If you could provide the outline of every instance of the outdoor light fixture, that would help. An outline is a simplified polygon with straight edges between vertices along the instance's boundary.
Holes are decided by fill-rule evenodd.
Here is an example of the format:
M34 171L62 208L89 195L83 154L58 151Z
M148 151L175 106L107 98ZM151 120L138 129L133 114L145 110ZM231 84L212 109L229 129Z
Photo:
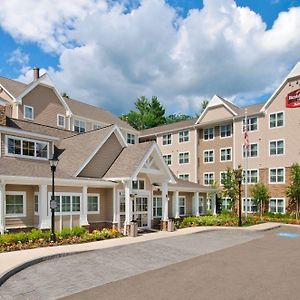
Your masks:
M55 200L55 196L54 195L55 193L54 176L58 162L59 161L56 155L54 153L51 158L49 160L50 165L52 174L52 194L50 203L51 213L51 229L50 240L51 242L55 242L56 241L55 230L55 209L57 208L57 204Z

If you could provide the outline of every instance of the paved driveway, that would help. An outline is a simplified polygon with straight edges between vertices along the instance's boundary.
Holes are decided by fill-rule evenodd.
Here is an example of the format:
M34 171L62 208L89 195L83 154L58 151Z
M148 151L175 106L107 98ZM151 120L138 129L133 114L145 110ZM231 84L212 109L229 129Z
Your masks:
M199 233L150 241L113 248L94 251L55 259L38 264L22 271L11 278L0 287L0 299L52 299L71 294L143 273L149 271L158 269L202 255L250 241L263 236L262 234L236 229L230 230L229 229Z

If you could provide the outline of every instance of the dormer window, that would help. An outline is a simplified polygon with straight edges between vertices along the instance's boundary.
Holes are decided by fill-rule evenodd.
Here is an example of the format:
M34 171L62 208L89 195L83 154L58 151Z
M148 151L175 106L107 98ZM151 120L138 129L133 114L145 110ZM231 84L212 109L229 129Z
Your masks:
M86 130L86 123L83 121L75 119L74 122L74 131L80 133L85 132Z
M24 105L24 119L33 120L34 118L34 108L31 106Z
M63 115L58 114L57 117L57 126L64 128L65 128L65 116Z

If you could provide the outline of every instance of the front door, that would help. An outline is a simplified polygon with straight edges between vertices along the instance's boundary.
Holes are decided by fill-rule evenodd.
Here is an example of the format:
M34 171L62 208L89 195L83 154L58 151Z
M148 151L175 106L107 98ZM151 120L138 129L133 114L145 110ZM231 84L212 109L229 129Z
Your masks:
M145 196L135 196L133 200L132 206L133 210L133 219L137 221L139 229L140 228L149 228L148 219L148 205L149 197Z

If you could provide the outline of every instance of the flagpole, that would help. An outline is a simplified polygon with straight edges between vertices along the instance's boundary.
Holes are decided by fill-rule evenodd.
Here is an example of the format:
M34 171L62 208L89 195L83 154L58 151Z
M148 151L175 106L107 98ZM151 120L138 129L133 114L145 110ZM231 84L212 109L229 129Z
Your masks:
M244 147L245 155L244 165L245 173L245 182L244 186L245 198L245 218L247 221L248 211L248 152L249 148L248 131L248 122L247 113L247 109L245 109L245 133L247 134L247 138L245 135Z

